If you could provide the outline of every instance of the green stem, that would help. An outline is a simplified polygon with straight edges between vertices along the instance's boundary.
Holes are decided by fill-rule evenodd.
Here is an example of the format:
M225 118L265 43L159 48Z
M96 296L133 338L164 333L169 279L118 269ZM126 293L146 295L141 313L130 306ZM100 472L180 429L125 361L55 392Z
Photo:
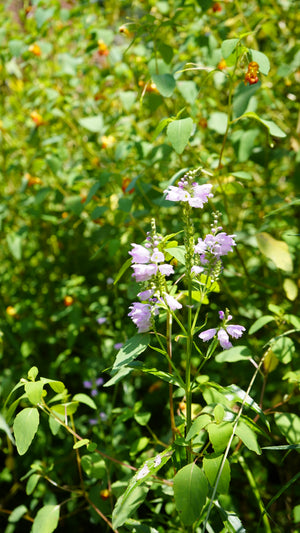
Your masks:
M238 459L239 462L242 468L246 475L254 495L257 501L259 509L260 510L266 533L272 533L272 531L268 517L266 513L265 508L260 495L259 490L256 483L255 478L252 474L252 473L245 461L243 456L241 454Z

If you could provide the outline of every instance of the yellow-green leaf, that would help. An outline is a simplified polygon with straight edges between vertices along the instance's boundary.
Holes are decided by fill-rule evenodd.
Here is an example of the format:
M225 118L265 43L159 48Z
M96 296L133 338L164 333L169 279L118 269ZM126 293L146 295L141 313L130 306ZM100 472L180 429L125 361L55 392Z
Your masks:
M263 232L256 235L256 238L259 249L263 254L274 262L276 266L282 270L289 272L293 271L293 265L291 256L288 247L287 243L283 241L279 241L266 232Z

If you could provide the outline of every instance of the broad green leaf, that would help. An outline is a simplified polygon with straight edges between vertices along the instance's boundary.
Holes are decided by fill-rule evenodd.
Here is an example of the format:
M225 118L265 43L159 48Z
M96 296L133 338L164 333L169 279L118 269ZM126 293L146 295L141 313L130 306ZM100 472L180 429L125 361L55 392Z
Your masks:
M248 360L253 356L251 350L246 346L236 346L222 352L215 357L216 362L220 363L229 362L229 363L239 361L244 361Z
M187 81L181 81L177 82L177 86L179 91L183 97L186 101L188 103L192 105L194 104L197 98L199 92L196 85L194 81L189 80Z
M284 364L287 364L291 362L295 353L295 345L291 338L285 336L281 336L274 341L270 343L271 348L276 357Z
M123 495L119 498L113 512L112 519L114 530L122 525L130 515L143 501L148 490L149 489L138 490L139 485L144 482L150 477L156 474L167 462L171 457L173 452L171 448L170 448L157 455L154 458L146 460L130 481Z
M252 61L255 61L259 66L259 72L260 72L264 75L268 75L268 74L270 70L270 62L267 56L263 53L257 50L251 49L249 49L250 52L252 57Z
M167 97L171 96L174 91L176 84L174 77L170 74L168 73L164 73L166 74L154 74L152 75L152 79L156 86L159 92L162 96Z
M208 484L205 476L200 468L194 463L192 463L185 466L177 472L174 478L174 495L176 508L182 521L186 526L191 525L200 518L201 513L207 497L208 489Z
M95 133L99 133L103 131L103 119L102 115L96 115L98 116L87 117L79 119L79 124L83 127L90 131Z
M59 505L46 505L40 509L37 514L34 521L31 531L31 533L51 533L58 527L60 507Z
M175 247L168 247L166 248L166 252L176 259L182 264L185 264L185 257L186 251L184 246L179 246Z
M232 434L233 428L231 422L221 422L220 424L212 423L208 424L206 428L208 432L210 441L213 447L215 452L218 453L223 452L226 448L230 438Z
M294 413L275 413L274 416L275 422L280 431L290 444L299 444L300 440L300 417Z
M16 57L20 57L26 47L26 46L22 40L14 39L13 39L8 42L8 47L11 54Z
M257 442L257 437L255 432L244 422L240 420L236 428L235 433L242 441L248 449L252 450L253 451L259 455L261 454L261 450Z
M41 377L41 381L45 384L49 384L53 391L57 393L61 393L65 390L65 386L63 382L47 378Z
M167 137L169 141L177 153L181 154L188 143L190 137L194 126L192 118L184 118L186 119L181 119L173 121L168 125L167 130Z
M221 46L221 50L223 58L225 59L231 55L235 50L239 41L239 39L238 38L235 38L231 39L227 39L222 42Z
M215 420L215 421L217 424L222 422L224 418L225 412L223 407L221 404L217 404L214 408L213 413Z
M286 137L286 133L281 130L273 121L269 121L261 118L255 112L251 111L244 113L240 118L252 118L263 124L268 130L270 134L271 135L275 137L282 138Z
M127 340L119 351L114 362L112 370L115 372L119 371L121 367L126 366L133 362L141 353L145 351L150 341L150 336L147 334L138 334L133 337Z
M52 410L56 413L60 415L70 415L75 413L78 407L78 402L73 402L75 401L71 402L67 402L62 404L57 404L52 406Z
M256 320L251 326L248 332L250 336L251 335L254 334L267 324L270 322L275 320L274 316L270 315L264 315Z
M37 431L39 423L39 413L37 408L25 408L18 413L14 420L13 429L15 437L17 449L20 455L24 455L28 449Z
M290 254L288 246L286 242L277 240L269 234L265 232L263 232L256 235L256 238L259 250L268 258L272 260L278 268L287 272L291 272L293 269L293 265L292 258Z
M47 9L43 7L37 7L37 8L34 12L34 17L36 21L37 25L37 28L40 29L44 23L48 20L52 18L55 10L54 8L49 8Z
M197 435L198 435L200 431L206 427L212 420L211 416L207 414L202 414L194 420L187 434L186 439L188 441L192 439Z
M228 121L228 117L226 113L217 111L212 113L209 117L208 122L208 128L216 132L221 135L225 134L227 127Z
M27 382L25 385L25 391L29 400L33 405L37 405L41 400L43 392L43 384L40 380L36 382Z
M203 466L204 472L211 486L214 487L221 465L224 456L222 455L210 454L212 455L206 455L203 460ZM228 460L226 459L224 463L222 471L219 480L217 490L218 493L227 493L229 488L230 480L230 465Z
M93 399L89 396L83 393L78 393L73 396L72 401L82 403L92 408L92 409L96 409L97 407Z
M286 278L283 283L283 287L286 295L289 300L291 301L295 301L298 295L298 288L296 284L292 279Z
M285 380L287 380L291 383L296 383L300 384L300 368L299 370L293 371L289 371L285 374L284 375L282 379Z
M244 114L247 110L251 99L259 88L261 84L259 83L249 86L244 84L242 81L238 86L234 94L233 99L233 117L234 119L239 117Z
M28 510L26 506L24 505L19 505L19 506L15 508L9 516L8 518L8 522L11 523L15 523L19 521L25 513L27 513Z
M255 145L255 140L259 133L259 129L257 128L255 129L253 128L243 132L240 137L239 143L238 154L238 161L240 162L244 162L248 160Z

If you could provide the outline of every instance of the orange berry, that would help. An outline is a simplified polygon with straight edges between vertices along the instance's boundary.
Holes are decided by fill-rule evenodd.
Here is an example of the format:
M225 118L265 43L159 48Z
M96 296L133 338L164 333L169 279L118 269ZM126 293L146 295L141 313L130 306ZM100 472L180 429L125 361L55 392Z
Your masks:
M102 40L98 40L98 54L101 56L107 56L109 55L109 51L107 45Z
M68 218L69 214L68 212L63 212L61 216L64 220L65 219Z
M36 111L34 111L30 113L30 116L34 123L35 123L37 127L43 124L44 124L44 122L43 117Z
M104 148L109 148L113 146L115 142L116 139L115 138L113 135L108 135L110 136L102 136L101 139L102 144L101 147Z
M108 489L104 489L100 491L100 495L101 499L105 501L106 500L110 497L110 491Z
M37 43L33 43L35 44L30 45L28 49L30 52L37 56L40 56L41 54L41 50L38 44Z
M127 189L130 183L131 183L131 179L128 177L124 177L122 180L122 190L124 194L127 193L132 194L134 192L134 188L131 189L127 191Z
M222 11L222 7L219 2L215 2L212 7L212 9L214 13L216 12L220 12Z
M227 65L225 59L220 59L222 60L218 63L217 67L219 70L223 70L227 68Z
M73 297L67 295L67 296L64 297L64 304L67 308L68 307L72 305L74 301Z

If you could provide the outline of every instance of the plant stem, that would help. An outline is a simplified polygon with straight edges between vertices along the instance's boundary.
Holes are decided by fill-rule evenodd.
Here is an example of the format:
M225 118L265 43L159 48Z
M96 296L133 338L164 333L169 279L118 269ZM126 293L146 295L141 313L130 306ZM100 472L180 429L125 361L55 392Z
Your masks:
M172 367L170 362L172 359L172 316L170 312L168 312L167 315L167 349L169 362L169 366L168 369L170 374L172 374ZM169 398L170 416L170 420L172 433L173 437L173 441L175 440L176 430L176 426L174 414L173 395L173 387L172 383L169 383Z

